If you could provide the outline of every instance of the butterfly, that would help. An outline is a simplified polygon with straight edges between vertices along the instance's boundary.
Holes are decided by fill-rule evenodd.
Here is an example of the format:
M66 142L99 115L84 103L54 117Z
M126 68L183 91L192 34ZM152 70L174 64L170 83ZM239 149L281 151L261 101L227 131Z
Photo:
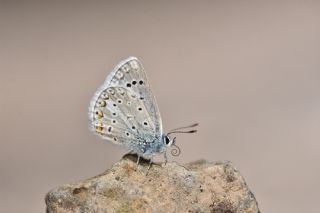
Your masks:
M90 129L96 134L105 139L129 149L132 153L136 153L138 156L137 164L139 164L140 155L144 158L150 159L148 170L149 170L153 157L157 154L164 153L165 163L167 162L167 157L166 152L169 147L175 147L176 149L171 150L173 155L178 155L180 152L179 146L175 145L176 139L169 135L176 133L193 133L197 130L182 131L182 129L196 126L199 124L195 124L184 127L177 128L166 134L163 133L162 121L158 107L154 96L152 93L146 74L140 61L135 57L129 57L119 63L107 77L104 83L98 89L91 100L89 109Z

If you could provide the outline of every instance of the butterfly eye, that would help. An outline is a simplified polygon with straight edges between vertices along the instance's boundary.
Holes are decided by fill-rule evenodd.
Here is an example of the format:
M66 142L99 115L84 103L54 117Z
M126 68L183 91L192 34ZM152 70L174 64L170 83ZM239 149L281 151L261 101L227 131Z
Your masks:
M166 144L168 145L170 142L170 140L166 135L165 140Z

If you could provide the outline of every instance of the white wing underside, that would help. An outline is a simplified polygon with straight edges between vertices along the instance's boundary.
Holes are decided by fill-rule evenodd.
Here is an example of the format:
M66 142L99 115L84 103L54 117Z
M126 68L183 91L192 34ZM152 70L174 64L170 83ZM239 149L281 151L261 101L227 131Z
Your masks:
M97 91L91 101L89 109L90 129L95 133L101 136L102 138L107 139L117 144L125 146L129 149L142 142L152 142L162 137L162 123L160 113L155 98L152 93L147 78L146 74L141 64L137 58L133 57L129 57L118 64L108 76L105 82Z

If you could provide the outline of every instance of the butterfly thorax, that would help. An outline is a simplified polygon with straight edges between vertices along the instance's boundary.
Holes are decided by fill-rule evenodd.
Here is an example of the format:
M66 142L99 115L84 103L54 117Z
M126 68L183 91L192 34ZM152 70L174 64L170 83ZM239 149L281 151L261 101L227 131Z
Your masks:
M132 144L133 151L138 154L142 156L147 158L153 155L158 154L165 152L167 147L164 140L165 140L165 137L163 136L158 136L150 138L148 136L144 136L144 137L139 138L139 142L137 143Z

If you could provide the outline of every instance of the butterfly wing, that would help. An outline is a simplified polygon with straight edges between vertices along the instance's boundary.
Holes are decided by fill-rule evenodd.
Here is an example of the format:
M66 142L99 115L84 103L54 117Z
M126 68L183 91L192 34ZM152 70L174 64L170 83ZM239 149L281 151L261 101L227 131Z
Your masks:
M105 84L111 86L121 86L131 91L136 94L143 103L147 110L146 111L152 120L155 126L155 131L162 134L162 123L161 119L160 112L157 105L156 100L152 92L148 81L147 76L141 63L136 57L130 57L120 62L116 67L115 67L113 71L107 78Z
M134 57L131 57L119 63L109 75L103 85L98 90L92 100L89 108L90 126L93 131L104 138L108 139L117 144L123 145L131 148L145 142L153 142L162 137L162 124L160 114L154 97L151 91L144 69L138 59Z

